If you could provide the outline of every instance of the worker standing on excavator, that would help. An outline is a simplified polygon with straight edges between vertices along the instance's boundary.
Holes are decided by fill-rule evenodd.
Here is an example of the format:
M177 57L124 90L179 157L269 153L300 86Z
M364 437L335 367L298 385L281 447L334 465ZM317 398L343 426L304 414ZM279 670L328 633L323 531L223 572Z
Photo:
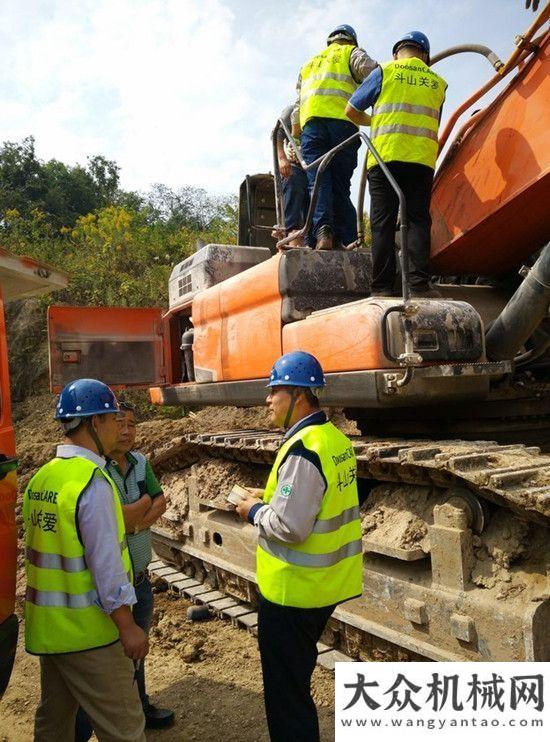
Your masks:
M377 64L364 50L358 47L357 34L351 26L345 24L337 27L328 35L327 48L307 61L301 69L297 85L298 97L292 116L294 136L301 136L302 155L307 165L311 163L357 132L357 128L345 114L346 103L359 84L370 74ZM357 163L357 152L361 142L357 139L334 156L330 164L322 175L313 217L313 232L317 249L332 249L338 246L347 246L357 239L356 211L350 198L351 179ZM310 195L312 193L317 169L307 170Z
M358 499L356 462L352 443L325 416L313 391L325 385L323 371L317 359L305 352L295 351L284 355L276 361L271 372L267 402L273 422L286 430L261 500L249 495L236 506L238 514L258 528L257 579L259 589L258 634L264 685L264 699L271 742L314 742L320 738L315 705L311 697L311 679L317 656L317 643L336 604L362 594L362 549Z
M300 151L300 144L298 138L290 142L283 129L279 127L276 140L278 164L281 178L284 203L285 231L277 231L272 235L279 238L295 234L304 226L310 202L307 175L303 169L297 156ZM292 128L291 119L293 105L289 105L282 112L280 118L289 130ZM295 238L288 243L288 247L296 247L309 246L307 236L301 239Z
M63 389L58 400L55 418L61 422L65 435L65 443L57 447L56 457L40 469L29 482L23 498L23 513L26 532L26 560L25 643L27 651L40 657L41 697L35 720L35 739L44 742L74 739L75 715L80 704L88 713L99 740L125 740L129 742L145 742L145 721L134 677L134 662L142 661L148 651L148 636L133 620L131 606L136 602L130 555L126 542L123 515L115 485L105 471L106 457L115 447L118 435L117 416L120 408L110 387L95 379L80 379L69 384Z
M439 296L429 285L428 263L430 252L430 202L434 171L438 150L438 130L447 83L429 68L430 46L428 38L420 31L412 31L401 37L393 46L393 60L375 69L350 98L345 111L350 120L359 125L371 125L371 140L404 194L409 225L408 242L411 294L418 297ZM370 220L372 235L373 280L371 294L375 296L396 296L394 285L396 276L395 233L399 207L397 195L370 152L367 161L370 198ZM372 118L363 112L372 105Z

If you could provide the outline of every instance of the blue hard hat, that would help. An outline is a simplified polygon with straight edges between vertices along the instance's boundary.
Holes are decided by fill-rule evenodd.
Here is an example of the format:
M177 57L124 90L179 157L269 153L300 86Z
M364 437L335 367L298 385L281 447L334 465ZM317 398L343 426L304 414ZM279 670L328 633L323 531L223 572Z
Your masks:
M328 35L327 40L327 45L339 39L348 39L352 41L356 45L358 44L357 35L353 27L347 24L342 24L337 27Z
M325 383L325 379L322 367L317 359L312 355L306 352L300 351L294 351L282 355L275 363L271 371L268 387L283 386L292 386L312 388L324 387Z
M79 379L67 384L60 393L56 407L55 419L64 420L76 417L90 417L96 415L119 412L117 400L112 390L104 383L95 379Z
M425 53L430 54L430 44L426 35L419 31L411 31L400 38L394 45L392 50L392 54L395 54L399 47L405 44L413 44L420 47Z

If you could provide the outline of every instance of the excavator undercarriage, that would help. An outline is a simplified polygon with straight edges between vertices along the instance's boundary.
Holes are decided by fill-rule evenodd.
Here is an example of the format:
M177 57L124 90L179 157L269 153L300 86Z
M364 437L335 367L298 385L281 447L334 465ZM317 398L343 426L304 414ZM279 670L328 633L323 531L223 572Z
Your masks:
M519 445L501 446L486 442L399 440L383 441L354 436L362 517L365 570L363 596L337 608L326 642L355 658L425 658L433 660L550 660L550 577L550 458L536 449ZM277 431L253 431L190 435L172 442L158 452L153 463L161 471L186 472L184 504L172 521L169 514L154 531L154 547L159 556L194 577L208 578L213 587L248 602L255 602L255 528L239 520L224 498L233 481L260 483L264 481L281 439ZM204 496L203 461L237 462L215 498Z

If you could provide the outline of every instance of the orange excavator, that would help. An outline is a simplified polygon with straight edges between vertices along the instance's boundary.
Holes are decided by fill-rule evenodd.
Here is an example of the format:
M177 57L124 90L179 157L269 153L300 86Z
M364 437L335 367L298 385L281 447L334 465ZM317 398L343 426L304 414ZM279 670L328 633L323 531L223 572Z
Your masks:
M548 102L550 98L550 3L545 4L505 64L484 46L454 47L433 58L432 65L453 53L484 53L497 73L452 116L441 138L443 147L461 114L505 78L508 84L458 130L438 169L434 183L431 266L440 299L411 299L408 285L406 203L394 182L401 208L402 299L370 298L370 252L364 248L327 252L276 247L270 236L272 226L285 227L276 157L274 174L247 177L240 194L239 246L207 245L175 267L170 278L168 311L144 310L50 308L51 388L58 389L73 378L96 375L113 385L148 384L157 405L263 405L269 369L280 354L297 349L313 352L324 367L327 383L320 400L327 408L341 408L360 433L353 437L363 495L364 596L338 608L332 621L332 643L355 657L372 656L374 640L409 656L443 660L480 659L549 660L550 464L550 344L550 210ZM155 530L156 553L226 591L254 600L254 530L236 519L225 505L201 498L200 487L190 484L185 519L176 529L167 522ZM264 475L278 448L279 432L254 430L193 435L173 445L174 460L186 453L188 464L207 456L247 463ZM357 215L361 234L366 177L363 170ZM320 173L334 154L333 150L316 164ZM365 133L357 133L370 151L377 155Z
M0 247L0 566L0 699L7 687L15 655L18 631L18 622L14 613L15 603L17 536L15 513L17 493L17 465L15 439L11 410L7 339L3 305L11 301L35 296L66 287L69 277L50 266L30 258L12 254Z

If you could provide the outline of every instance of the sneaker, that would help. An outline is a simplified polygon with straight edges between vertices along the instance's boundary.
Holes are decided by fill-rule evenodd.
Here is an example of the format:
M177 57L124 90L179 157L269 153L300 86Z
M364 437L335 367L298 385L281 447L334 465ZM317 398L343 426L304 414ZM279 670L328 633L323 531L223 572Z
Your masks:
M172 725L174 722L174 712L171 710L157 707L151 704L150 703L144 711L146 724L146 728L165 728Z

